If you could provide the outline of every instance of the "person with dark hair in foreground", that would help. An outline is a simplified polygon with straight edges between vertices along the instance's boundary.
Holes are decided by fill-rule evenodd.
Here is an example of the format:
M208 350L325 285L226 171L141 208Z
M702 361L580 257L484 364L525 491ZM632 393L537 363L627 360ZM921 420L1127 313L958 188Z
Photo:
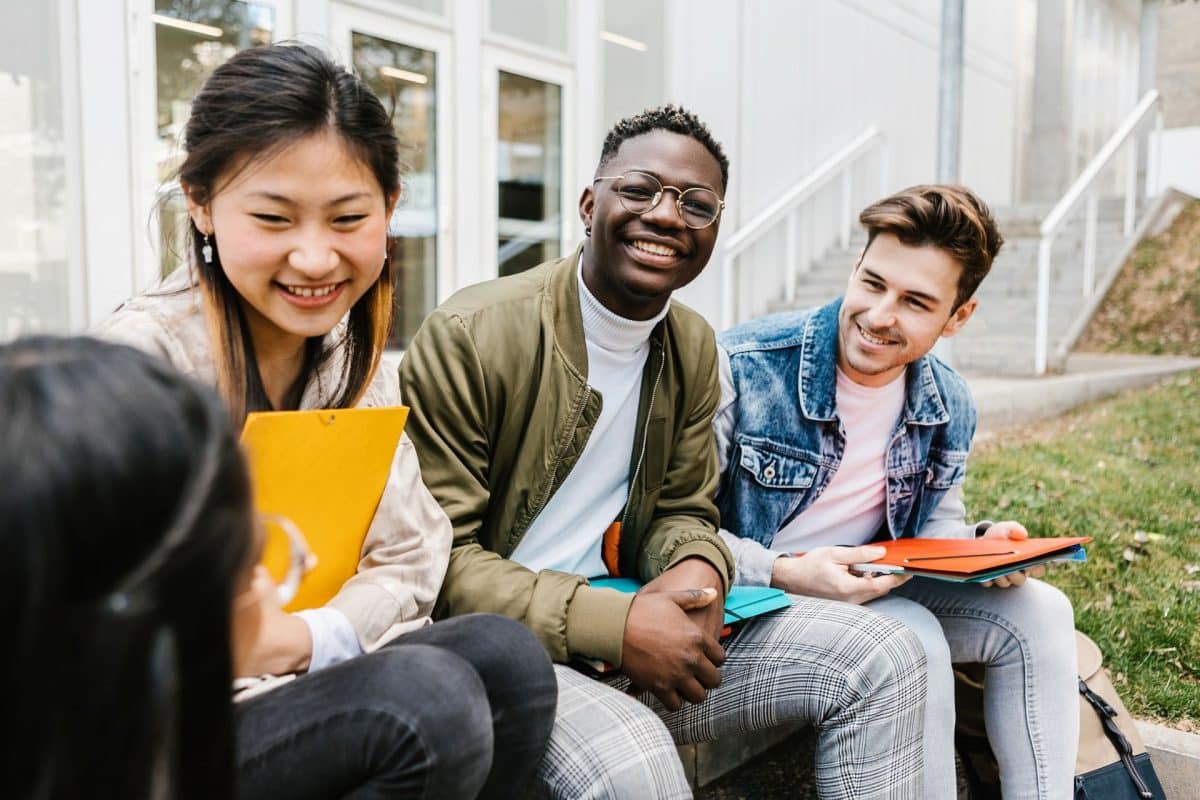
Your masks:
M870 542L901 537L1023 539L1029 535L1018 521L967 524L961 492L977 416L969 388L960 376L930 352L940 337L954 336L967 322L979 302L973 297L1003 242L988 208L963 187L923 185L880 200L860 213L869 241L851 270L845 296L819 309L773 315L740 325L720 335L722 400L714 424L723 475L718 499L725 539L736 556L739 583L772 585L796 594L854 603L899 621L919 637L925 650L929 692L924 726L926 798L944 800L955 798L953 662L979 662L986 666L985 711L987 730L998 760L1005 798L1070 798L1078 734L1073 610L1060 590L1019 573L997 578L993 587L890 575L859 575L849 568L883 556Z
M395 371L379 368L393 313L388 223L400 195L399 148L390 114L362 81L313 47L285 43L240 51L215 70L193 102L179 178L188 207L189 260L155 288L129 301L97 329L100 334L148 350L220 390L232 417L239 425L249 411L392 406L401 404ZM324 607L288 614L272 603L263 604L261 632L238 677L299 676L289 682L271 679L236 706L238 791L243 798L417 797L422 798L508 798L519 793L532 774L552 725L555 699L552 665L530 632L506 617L480 614L432 625L430 616L449 557L451 530L445 514L425 488L412 442L402 435L355 574Z
M5 656L0 660L4 767L0 796L14 798L118 797L133 800L201 800L234 796L230 623L235 595L248 590L255 547L247 472L226 412L216 395L154 358L131 348L87 339L31 338L0 346L0 597L11 622Z
M680 798L692 795L674 745L803 720L818 726L817 782L821 798L919 798L925 670L918 640L900 623L853 605L813 601L749 621L722 646L722 600L733 578L732 556L718 535L714 496L718 474L710 423L719 398L715 336L703 318L672 299L672 293L695 279L712 255L724 202L729 162L705 126L690 112L666 106L618 123L606 140L594 179L583 191L578 208L587 238L568 258L458 292L425 319L400 365L401 384L411 411L409 426L429 487L451 517L456 541L436 613L500 612L531 627L557 663L559 711L535 788L538 794L564 798ZM589 585L588 579L609 574L638 578L646 584L636 596ZM620 670L599 681L565 665L575 658L602 660Z

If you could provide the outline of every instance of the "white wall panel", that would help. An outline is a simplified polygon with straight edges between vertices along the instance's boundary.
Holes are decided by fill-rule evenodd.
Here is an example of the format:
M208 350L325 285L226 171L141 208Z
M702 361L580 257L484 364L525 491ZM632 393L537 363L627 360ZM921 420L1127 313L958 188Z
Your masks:
M935 179L941 0L757 0L739 3L705 0L674 6L676 27L682 28L673 52L681 72L672 95L704 117L730 149L733 179L729 212L722 223L727 237L867 127L877 125L888 135L890 189ZM1014 130L1017 108L1017 16L1014 4L967 0L965 31L962 177L994 205L1009 204L1013 184ZM741 259L739 287L743 294L782 273L784 231L781 227ZM713 320L719 303L718 257L713 265L684 296ZM834 191L819 199L799 230L819 230L835 211L839 199ZM829 245L826 240L813 243L818 254Z

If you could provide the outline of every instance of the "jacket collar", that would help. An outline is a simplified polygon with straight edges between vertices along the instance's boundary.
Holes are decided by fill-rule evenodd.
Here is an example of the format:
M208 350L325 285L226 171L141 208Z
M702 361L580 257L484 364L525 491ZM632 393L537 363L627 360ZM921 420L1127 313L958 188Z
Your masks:
M548 272L545 285L550 303L556 345L571 367L582 377L586 377L588 363L578 286L576 276L582 251L581 244L572 255L560 259Z
M563 356L580 376L586 377L588 362L577 275L582 257L582 243L571 256L564 257L554 264L547 275L545 286L550 299L556 343ZM662 346L671 314L669 313L656 325L650 336L651 347Z
M816 310L806 321L803 335L798 386L800 405L805 417L813 421L832 421L836 419L836 373L838 338L838 320L842 299L838 299ZM919 425L935 425L948 423L949 416L934 377L932 363L933 355L927 354L908 366L906 373L906 395L902 418L905 423Z

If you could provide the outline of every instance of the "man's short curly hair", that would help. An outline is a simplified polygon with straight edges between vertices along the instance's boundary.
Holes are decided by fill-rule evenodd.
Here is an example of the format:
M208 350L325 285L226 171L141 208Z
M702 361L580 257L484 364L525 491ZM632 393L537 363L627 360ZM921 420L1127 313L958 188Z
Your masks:
M708 127L693 113L681 107L669 104L645 110L639 114L619 120L607 134L604 141L598 167L602 167L612 159L626 140L657 130L664 130L691 137L703 145L717 161L720 167L723 189L728 185L729 162L721 145L713 137Z

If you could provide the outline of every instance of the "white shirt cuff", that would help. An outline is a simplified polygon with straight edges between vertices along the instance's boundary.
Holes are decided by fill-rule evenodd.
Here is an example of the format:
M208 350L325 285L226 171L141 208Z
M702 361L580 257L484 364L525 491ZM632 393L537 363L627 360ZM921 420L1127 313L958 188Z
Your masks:
M339 610L328 606L320 608L301 611L296 614L308 625L313 643L309 672L314 672L355 657L363 653L356 634L348 618Z

